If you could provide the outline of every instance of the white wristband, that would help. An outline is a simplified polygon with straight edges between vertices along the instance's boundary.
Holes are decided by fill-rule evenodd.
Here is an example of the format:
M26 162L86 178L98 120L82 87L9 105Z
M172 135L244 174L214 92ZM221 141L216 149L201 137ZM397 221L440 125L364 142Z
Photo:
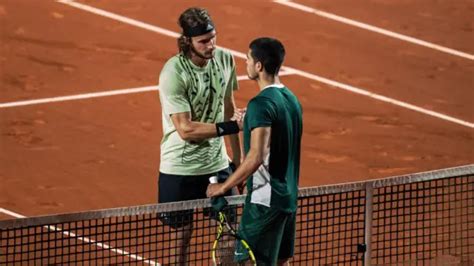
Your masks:
M211 176L210 178L209 176L209 181L211 184L218 183L217 176Z

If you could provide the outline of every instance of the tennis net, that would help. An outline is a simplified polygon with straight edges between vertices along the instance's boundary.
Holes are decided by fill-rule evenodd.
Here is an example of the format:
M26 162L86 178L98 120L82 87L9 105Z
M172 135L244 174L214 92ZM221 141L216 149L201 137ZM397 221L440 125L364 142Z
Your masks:
M296 231L295 255L292 259L293 265L376 265L404 263L425 265L445 260L468 264L474 263L474 164L453 168L371 181L300 189ZM185 224L192 224L193 231L186 261L186 265L211 265L211 246L216 234L217 223L208 217L210 204L208 199L171 203L147 205L56 215L7 220L0 221L0 265L25 264L106 264L173 265L180 261L175 251L182 241L180 231L162 223L160 219L163 215ZM229 202L228 210L240 217L244 196L227 197ZM183 217L192 217L192 221L182 221Z

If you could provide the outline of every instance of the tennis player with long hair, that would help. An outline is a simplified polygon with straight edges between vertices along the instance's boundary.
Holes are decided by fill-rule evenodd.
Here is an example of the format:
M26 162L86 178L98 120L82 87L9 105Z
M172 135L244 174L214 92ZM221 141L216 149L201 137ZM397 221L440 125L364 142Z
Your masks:
M272 38L258 38L250 43L247 59L247 71L249 78L256 81L260 89L259 94L250 100L243 121L245 159L237 170L222 184L210 184L207 190L208 198L223 195L233 187L247 180L247 195L238 233L248 244L255 255L258 265L286 265L294 253L295 230L298 188L300 161L300 151L302 132L302 107L296 96L284 85L279 80L278 73L285 56L285 49L281 42ZM235 251L236 260L240 262L247 260L246 249L238 245Z
M209 176L217 176L219 182L223 182L231 172L229 165L229 161L224 140L221 136L228 135L232 152L232 163L238 166L241 160L241 152L238 134L240 129L238 123L230 120L236 110L232 92L238 88L234 59L230 53L216 47L216 39L217 33L213 22L207 11L201 8L189 8L182 13L179 18L179 24L182 30L182 35L178 39L179 53L167 61L160 74L159 81L160 100L162 109L163 137L161 144L160 172L158 185L159 203L190 200L206 197L206 191ZM177 264L185 264L187 260L187 251L192 232L192 223L193 215L192 211L165 213L160 215L161 221L176 230L178 244L176 251Z

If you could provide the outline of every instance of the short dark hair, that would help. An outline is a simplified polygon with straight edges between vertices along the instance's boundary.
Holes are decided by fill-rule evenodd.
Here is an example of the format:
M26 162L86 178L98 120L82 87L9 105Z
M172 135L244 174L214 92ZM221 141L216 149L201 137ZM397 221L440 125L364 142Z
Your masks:
M285 49L282 43L278 40L273 38L267 37L262 37L254 40L250 43L249 47L251 51L250 53L253 59L258 62L261 62L263 66L265 71L269 74L273 75L277 75L284 60L285 54Z
M188 55L191 50L191 46L190 37L184 36L184 29L191 28L211 24L213 24L212 20L206 9L197 7L192 7L184 11L180 16L178 20L178 23L181 28L183 33L177 40L179 51L181 53Z

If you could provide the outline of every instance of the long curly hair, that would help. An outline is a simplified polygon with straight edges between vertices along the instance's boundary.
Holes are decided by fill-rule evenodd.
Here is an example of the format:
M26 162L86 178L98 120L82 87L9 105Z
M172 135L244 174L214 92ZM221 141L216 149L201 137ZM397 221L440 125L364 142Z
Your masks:
M197 7L189 8L182 13L179 18L178 23L182 30L184 31L184 28L188 28L195 27L201 25L206 25L210 23L212 24L212 20L206 9L201 8ZM191 37L184 36L182 32L180 37L177 39L177 43L179 52L187 56L189 56L191 49Z

